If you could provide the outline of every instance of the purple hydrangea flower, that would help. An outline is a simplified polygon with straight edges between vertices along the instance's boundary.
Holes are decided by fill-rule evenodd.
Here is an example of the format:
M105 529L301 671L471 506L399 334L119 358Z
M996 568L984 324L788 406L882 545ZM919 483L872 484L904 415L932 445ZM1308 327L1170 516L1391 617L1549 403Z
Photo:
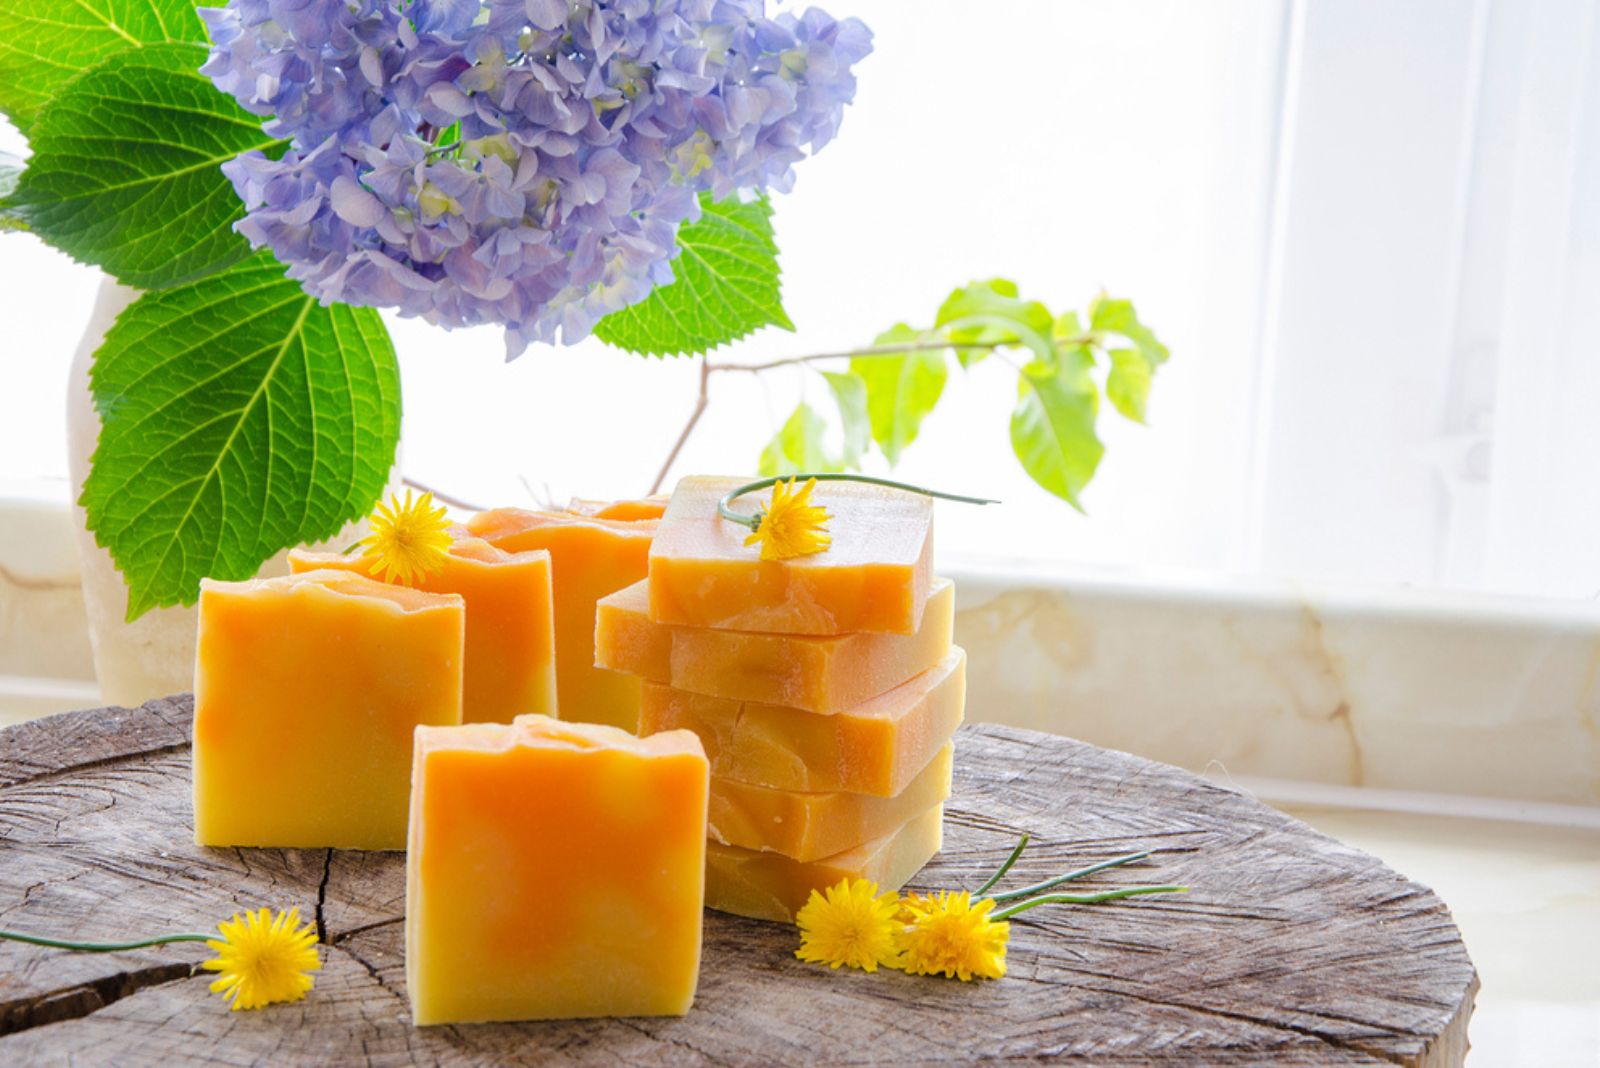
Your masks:
M446 327L504 324L509 356L535 341L578 341L605 315L642 299L671 279L678 226L699 216L698 193L724 198L744 189L790 189L794 164L830 141L855 90L854 65L871 51L871 32L857 19L836 20L818 9L768 16L764 0L230 0L225 8L201 9L214 44L203 72L290 146L278 160L251 152L223 166L248 210L238 229L257 247L270 247L309 292L325 301L390 307Z

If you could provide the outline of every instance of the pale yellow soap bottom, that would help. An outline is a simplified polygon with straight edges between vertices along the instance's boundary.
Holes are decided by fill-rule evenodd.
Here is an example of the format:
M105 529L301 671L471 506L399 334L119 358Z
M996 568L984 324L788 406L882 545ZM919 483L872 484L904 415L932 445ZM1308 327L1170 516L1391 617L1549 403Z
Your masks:
M707 844L706 905L712 909L756 919L790 923L813 889L821 890L847 878L865 878L878 884L880 891L898 890L938 852L942 841L942 804L909 821L897 831L841 853L815 861L800 862L775 853L753 851L712 842Z

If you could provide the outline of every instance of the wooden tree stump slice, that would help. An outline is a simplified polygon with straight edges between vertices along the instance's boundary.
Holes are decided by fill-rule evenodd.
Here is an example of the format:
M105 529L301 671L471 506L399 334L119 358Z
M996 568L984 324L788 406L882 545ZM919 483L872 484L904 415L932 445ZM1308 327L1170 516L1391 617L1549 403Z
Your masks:
M1283 814L1175 768L1053 736L993 726L965 727L958 737L955 792L947 807L945 851L913 884L927 889L977 885L1028 831L1034 841L1011 878L1028 882L1129 851L1152 849L1153 859L1084 880L1079 886L1190 884L1192 893L1089 907L1042 907L1013 920L1006 979L969 983L888 973L835 972L795 960L795 929L707 912L700 996L686 1018L412 1027L403 968L404 855L316 850L201 849L192 843L189 744L192 701L184 695L141 707L70 713L0 731L0 925L90 941L210 927L238 909L298 906L322 931L324 964L306 1001L253 1012L228 1012L195 965L211 954L195 943L122 954L67 953L0 941L0 1064L155 1066L207 1061L238 1065L679 1064L804 1065L1051 1061L1101 1064L1460 1065L1478 979L1448 911L1432 892Z

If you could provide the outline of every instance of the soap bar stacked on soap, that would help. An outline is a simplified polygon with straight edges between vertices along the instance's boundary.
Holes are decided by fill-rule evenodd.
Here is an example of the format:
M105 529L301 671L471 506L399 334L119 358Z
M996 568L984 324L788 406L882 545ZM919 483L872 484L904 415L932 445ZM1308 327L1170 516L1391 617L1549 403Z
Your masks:
M680 482L655 533L646 579L598 601L594 655L599 666L642 678L639 733L686 727L700 737L710 763L706 903L716 909L757 918L789 921L811 892L852 876L872 879L885 889L902 886L939 849L942 805L950 790L951 738L964 713L965 656L951 643L955 588L931 575L932 502L916 494L853 483L820 483L812 499L829 510L832 545L826 552L784 561L760 561L758 549L742 545L748 530L718 517L717 502L739 479L691 477ZM735 504L743 512L757 507L755 496Z

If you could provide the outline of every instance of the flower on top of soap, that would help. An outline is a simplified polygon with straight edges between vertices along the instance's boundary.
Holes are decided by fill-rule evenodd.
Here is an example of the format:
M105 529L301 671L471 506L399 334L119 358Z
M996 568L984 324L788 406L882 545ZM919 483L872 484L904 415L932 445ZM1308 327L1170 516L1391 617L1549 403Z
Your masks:
M297 907L275 914L263 907L257 911L238 914L218 925L221 937L205 943L219 955L203 963L202 968L221 973L209 988L231 1002L231 1010L254 1009L274 1003L300 1001L314 984L310 972L321 969L316 950L317 936L313 924L300 925Z
M774 483L771 497L754 517L752 532L745 539L745 546L759 545L761 560L776 561L816 554L825 550L832 544L826 525L831 517L824 507L811 504L810 499L817 480L811 477L796 492L794 479Z
M373 533L359 544L364 545L363 558L371 560L369 574L391 583L396 582L409 586L423 577L441 571L453 540L444 507L434 507L431 492L413 500L413 492L408 489L403 504L396 494L388 505L380 503L369 521Z

